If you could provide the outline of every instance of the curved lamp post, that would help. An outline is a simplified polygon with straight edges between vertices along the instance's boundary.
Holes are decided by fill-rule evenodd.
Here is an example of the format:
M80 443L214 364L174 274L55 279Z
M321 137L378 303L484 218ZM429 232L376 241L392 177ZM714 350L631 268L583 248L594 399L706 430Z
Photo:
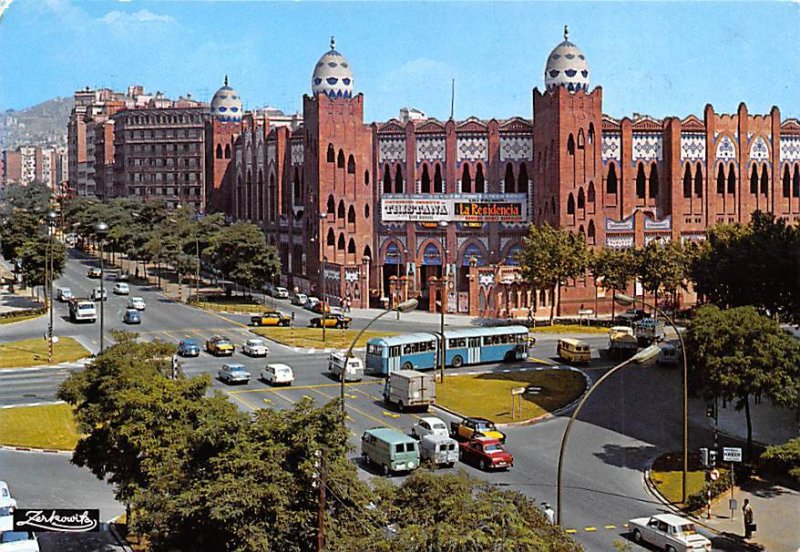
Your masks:
M442 272L439 284L440 290L440 334L441 338L440 355L440 383L444 384L446 360L446 345L444 336L445 316L445 296L448 292L447 285L450 283L446 276L447 259L449 252L447 248L447 228L449 225L449 221L439 221L438 226L445 231L442 238Z
M345 410L345 378L349 360L352 356L353 350L358 340L371 325L387 314L394 311L401 312L408 312L417 308L418 304L418 300L413 298L399 304L393 309L386 310L380 313L376 316L363 328L359 332L353 340L350 345L345 356L345 364L341 374L340 399L341 397L341 409L344 414Z
M45 270L47 274L46 281L47 288L45 296L46 300L49 295L49 311L48 334L48 363L53 365L53 284L54 276L53 243L55 235L55 230L57 222L57 214L52 211L47 214L48 234L49 239L48 248L48 254L45 259Z
M622 368L632 363L643 363L653 358L658 355L660 348L656 345L651 345L631 357L613 368L605 374L591 387L578 404L571 417L565 430L561 443L558 461L557 474L557 506L556 523L561 525L561 520L562 502L561 498L562 492L562 467L568 439L572 427L583 406L596 389L607 379L616 372Z
M104 256L103 258L104 242L105 238L109 230L109 226L104 222L99 222L94 225L95 234L100 238L100 292L100 336L99 340L100 348L100 353L102 353L104 349L104 296L105 292L104 285Z
M322 338L324 344L326 341L326 311L327 307L326 302L327 289L325 277L325 270L327 261L327 257L325 255L323 229L322 223L327 220L327 212L320 212L319 215L320 225L319 240L320 244L319 253L319 264L320 278L319 282L321 295L320 299L321 303L321 316Z
M687 496L688 451L688 364L686 350L682 335L673 321L666 313L655 305L633 297L623 294L617 294L614 299L622 305L634 305L638 300L642 305L652 309L664 318L673 329L677 335L681 348L683 363L683 459L682 482L682 502L686 504Z

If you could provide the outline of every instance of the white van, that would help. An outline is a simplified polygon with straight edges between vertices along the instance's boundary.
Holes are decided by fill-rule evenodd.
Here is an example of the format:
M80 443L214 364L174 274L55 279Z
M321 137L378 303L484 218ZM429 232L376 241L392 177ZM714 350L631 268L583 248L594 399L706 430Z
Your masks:
M263 381L272 385L278 385L280 384L291 385L294 380L294 374L292 368L285 364L275 363L277 364L267 364L266 367L261 370L260 376Z
M663 343L659 345L660 349L657 361L657 365L668 366L675 366L680 363L681 357L680 349L674 345L667 343Z
M345 370L345 381L361 381L364 374L364 365L360 358L350 357L345 364L345 353L331 353L329 357L329 371L334 375L337 380L341 379L342 370Z

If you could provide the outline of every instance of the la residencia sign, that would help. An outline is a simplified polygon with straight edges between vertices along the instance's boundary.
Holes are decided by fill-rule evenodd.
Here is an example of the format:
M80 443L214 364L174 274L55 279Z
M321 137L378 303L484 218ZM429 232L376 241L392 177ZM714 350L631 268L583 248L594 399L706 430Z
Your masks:
M442 194L433 196L426 194L415 194L413 195L384 195L381 200L381 218L383 222L435 222L442 221L465 222L500 222L523 223L527 221L527 194Z

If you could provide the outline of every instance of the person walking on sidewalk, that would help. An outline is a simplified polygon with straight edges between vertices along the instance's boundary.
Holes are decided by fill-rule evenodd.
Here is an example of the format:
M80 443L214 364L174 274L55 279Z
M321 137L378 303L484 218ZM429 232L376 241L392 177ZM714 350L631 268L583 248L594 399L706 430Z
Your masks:
M745 539L749 539L752 537L752 533L754 524L754 515L752 507L749 502L749 499L745 498L742 508L743 515L743 519L745 531Z

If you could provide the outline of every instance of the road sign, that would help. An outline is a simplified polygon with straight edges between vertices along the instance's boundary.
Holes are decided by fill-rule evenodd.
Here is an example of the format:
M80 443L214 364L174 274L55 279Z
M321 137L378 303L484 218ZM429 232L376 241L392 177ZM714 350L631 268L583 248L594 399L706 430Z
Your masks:
M710 471L709 476L712 481L715 481L719 479L720 474L718 470L714 469Z
M525 393L526 389L525 387L519 387L511 389L511 393L513 395L520 395L524 393Z
M723 461L730 462L742 462L742 448L723 447Z

